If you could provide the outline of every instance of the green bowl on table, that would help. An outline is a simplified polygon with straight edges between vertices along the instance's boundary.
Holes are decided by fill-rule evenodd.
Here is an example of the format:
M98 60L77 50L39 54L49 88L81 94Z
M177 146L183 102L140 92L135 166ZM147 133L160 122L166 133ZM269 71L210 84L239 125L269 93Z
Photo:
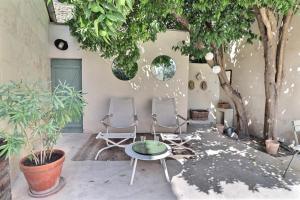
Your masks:
M158 141L152 140L144 140L146 141L141 141L134 143L132 147L133 151L139 154L146 155L160 155L167 152L168 150L167 146L163 143Z

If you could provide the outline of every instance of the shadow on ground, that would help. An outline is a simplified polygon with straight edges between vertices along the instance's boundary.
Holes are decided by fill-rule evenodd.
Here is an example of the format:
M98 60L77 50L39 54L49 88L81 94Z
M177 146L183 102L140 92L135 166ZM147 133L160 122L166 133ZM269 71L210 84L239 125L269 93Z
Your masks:
M192 143L193 148L199 152L199 156L196 158L187 160L183 163L182 170L182 177L191 185L196 186L199 191L209 194L212 190L216 193L223 193L222 183L227 184L241 182L247 185L249 190L258 193L260 188L268 188L272 189L279 188L287 190L291 190L290 186L299 184L300 176L291 170L284 180L281 175L286 164L282 165L281 161L269 155L254 149L239 141L235 141L220 135L213 131L203 131L198 129L196 130L201 136L201 141L199 141Z

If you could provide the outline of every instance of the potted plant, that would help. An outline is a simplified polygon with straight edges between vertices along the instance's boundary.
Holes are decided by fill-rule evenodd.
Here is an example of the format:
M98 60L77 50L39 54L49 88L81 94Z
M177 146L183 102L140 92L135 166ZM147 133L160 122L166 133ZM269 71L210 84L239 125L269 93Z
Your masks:
M11 82L0 86L0 119L3 124L7 125L5 129L0 131L0 138L4 140L4 144L0 148L0 157L4 155L7 159L10 155L18 154L23 147L31 153L20 161L20 168L24 175L29 185L29 194L33 196L40 197L49 195L58 190L62 184L60 176L65 156L64 150L53 149L61 133L60 130L72 121L81 118L85 102L80 91L78 91L64 83L59 83L57 87L51 92L48 87L37 83L31 84L20 82Z

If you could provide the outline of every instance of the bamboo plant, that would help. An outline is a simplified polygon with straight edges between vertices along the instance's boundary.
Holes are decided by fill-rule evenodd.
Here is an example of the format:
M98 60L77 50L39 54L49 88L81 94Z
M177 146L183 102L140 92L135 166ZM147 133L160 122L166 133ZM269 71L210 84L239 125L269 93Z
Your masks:
M51 92L47 86L43 86L39 83L29 84L30 83L20 82L12 82L0 85L0 123L5 126L0 130L0 139L4 140L4 144L0 146L0 157L4 156L7 158L11 155L19 153L22 148L24 147L30 151L30 156L28 157L33 165L37 166L46 164L51 161L53 149L61 133L61 129L74 120L81 118L83 109L86 104L81 92L76 90L64 83L59 83L57 87Z

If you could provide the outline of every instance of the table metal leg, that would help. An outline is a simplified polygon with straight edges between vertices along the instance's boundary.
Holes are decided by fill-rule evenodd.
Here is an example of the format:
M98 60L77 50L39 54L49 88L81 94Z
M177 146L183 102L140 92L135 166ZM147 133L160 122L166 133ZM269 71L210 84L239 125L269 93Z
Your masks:
M133 183L134 178L136 169L137 161L138 159L135 158L134 161L133 169L131 178L130 183L131 186Z
M131 158L130 165L131 167L133 165L134 159L135 158Z
M170 182L169 176L168 173L167 166L165 160L166 159L162 159L160 160L164 170L165 176L167 181Z

